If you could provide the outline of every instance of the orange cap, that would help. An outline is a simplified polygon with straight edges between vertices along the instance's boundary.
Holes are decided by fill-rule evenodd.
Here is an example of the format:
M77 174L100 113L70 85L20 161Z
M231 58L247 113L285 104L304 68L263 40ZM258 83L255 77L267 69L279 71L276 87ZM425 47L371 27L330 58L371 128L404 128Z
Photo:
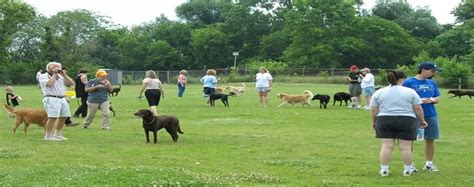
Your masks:
M106 76L109 74L105 71L103 70L99 70L96 72L96 76L99 77L99 76L102 77Z

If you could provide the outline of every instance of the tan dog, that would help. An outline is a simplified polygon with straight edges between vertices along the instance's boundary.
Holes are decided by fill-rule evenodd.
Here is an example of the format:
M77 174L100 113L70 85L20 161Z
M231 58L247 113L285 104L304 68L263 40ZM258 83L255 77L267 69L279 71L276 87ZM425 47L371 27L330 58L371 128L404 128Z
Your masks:
M25 127L24 131L26 135L27 134L27 130L30 124L32 123L44 128L44 126L48 118L46 113L45 110L41 109L37 109L23 108L15 111L15 109L11 107L6 104L4 104L5 109L9 112L13 114L15 114L15 123L13 127L13 133L16 133L16 129L18 128L20 124L25 123Z
M298 103L302 104L303 108L306 105L311 106L311 100L314 96L312 92L307 90L305 90L302 95L291 95L284 93L278 93L277 96L279 98L283 101L282 102L278 107L280 107L283 105L287 104L291 104L293 105Z
M246 91L246 87L245 82L244 84L243 82L241 87L233 86L229 85L225 86L226 87L224 88L229 90L229 92L235 93L236 96L240 96L241 95Z

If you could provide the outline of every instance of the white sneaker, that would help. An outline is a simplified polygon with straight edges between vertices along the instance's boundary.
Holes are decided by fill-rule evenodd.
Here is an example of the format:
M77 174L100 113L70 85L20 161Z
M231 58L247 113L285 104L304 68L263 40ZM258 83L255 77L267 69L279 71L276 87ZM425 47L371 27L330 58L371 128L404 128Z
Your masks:
M423 170L426 170L432 172L438 172L439 171L435 165L425 165L423 168Z
M61 140L67 140L69 139L63 136L54 136L57 138Z
M413 174L414 170L412 169L408 170L403 171L403 176L411 176Z
M109 127L102 127L103 130L111 130L111 128Z
M62 140L54 136L50 136L52 137L44 137L44 140L51 141L60 141Z
M389 176L389 171L387 170L380 170L379 173L381 177L385 177Z

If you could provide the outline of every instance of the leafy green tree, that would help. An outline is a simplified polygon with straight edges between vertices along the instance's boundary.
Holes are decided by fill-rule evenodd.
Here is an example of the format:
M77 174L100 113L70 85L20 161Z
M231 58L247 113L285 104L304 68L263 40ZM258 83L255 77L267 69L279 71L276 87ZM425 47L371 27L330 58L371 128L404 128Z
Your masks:
M371 17L365 17L361 18L358 28L358 35L364 42L362 50L355 59L360 59L362 60L355 64L362 64L365 66L381 68L395 68L397 64L399 65L412 64L411 56L418 53L418 47L420 44L403 29L398 25L390 21L373 16Z
M435 17L431 15L431 11L426 8L421 8L414 10L408 3L400 2L394 2L390 3L377 3L376 6L372 9L373 15L392 21L398 24L410 32L413 36L427 40L428 39L432 39L439 35L442 29L441 24L440 26Z
M470 32L468 27L462 25L450 30L449 30L441 34L435 39L440 45L442 49L444 49L446 58L447 57L462 56L468 54L471 47L470 42L473 36Z
M94 42L98 32L104 29L109 22L104 17L87 10L75 10L73 11L68 11L60 12L50 18L47 23L47 26L51 28L53 35L57 40L59 47L59 51L57 51L60 59L55 59L68 65L71 63L86 62L91 60L90 56L95 47Z
M456 21L459 23L461 23L467 20L474 18L474 1L470 0L467 0L462 3L460 3L458 7L453 11L452 12L456 17Z
M27 24L35 18L35 12L33 8L29 5L23 2L14 0L1 0L0 3L0 62L4 61L9 60L8 49L14 39L13 35L23 28L23 26Z
M217 23L222 21L222 16L223 12L233 4L216 1L198 0L196 1L190 1L182 4L176 8L176 13L178 17L185 20L194 27L200 28L206 25Z
M327 67L335 67L340 66L343 62L352 63L350 57L345 55L349 55L356 52L362 41L355 37L354 26L356 22L355 16L356 12L354 7L354 2L348 1L338 1L323 0L319 1L308 1L294 4L295 8L285 14L285 24L284 31L290 33L291 44L287 47L283 53L283 58L291 66L301 67L304 66L318 67L322 66Z
M192 48L192 52L195 59L195 63L193 67L205 67L209 68L228 67L232 66L233 63L232 50L229 46L229 40L225 33L220 30L219 26L211 26L211 27L193 30L192 35L192 39L191 44Z

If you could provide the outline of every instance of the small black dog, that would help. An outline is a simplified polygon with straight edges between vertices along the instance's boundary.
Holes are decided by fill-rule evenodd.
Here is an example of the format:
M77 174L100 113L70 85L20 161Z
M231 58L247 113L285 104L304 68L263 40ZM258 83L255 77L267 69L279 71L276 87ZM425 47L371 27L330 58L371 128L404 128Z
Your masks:
M215 100L216 100L220 99L225 106L225 107L229 107L228 99L228 95L229 96L231 95L220 93L214 93L209 96L210 100L210 104L211 106L215 106Z
M113 102L109 101L109 109L113 114L113 116L116 116L116 113L112 105L112 103Z
M448 94L455 94L452 96L448 98L458 97L461 98L461 96L467 95L468 96L472 99L472 96L474 96L474 90L450 90L449 89Z
M109 96L117 96L121 90L121 84L119 84L119 87L113 87L111 92L109 92Z
M323 106L325 110L327 107L327 105L330 100L330 96L328 95L321 94L321 95L319 94L317 94L313 96L312 100L319 100L320 102L320 108L323 108Z
M349 93L343 92L339 92L335 94L334 95L333 107L335 105L336 101L340 101L340 106L342 105L342 101L344 101L347 107L348 103L348 101L351 101L351 95Z
M179 120L174 116L155 116L150 110L146 109L142 109L133 114L143 119L143 127L145 131L146 139L146 143L150 143L149 135L149 131L152 131L154 136L154 142L156 145L157 141L157 133L160 129L165 128L166 130L171 136L174 142L177 142L178 138L178 133L183 134L185 133L180 129Z

